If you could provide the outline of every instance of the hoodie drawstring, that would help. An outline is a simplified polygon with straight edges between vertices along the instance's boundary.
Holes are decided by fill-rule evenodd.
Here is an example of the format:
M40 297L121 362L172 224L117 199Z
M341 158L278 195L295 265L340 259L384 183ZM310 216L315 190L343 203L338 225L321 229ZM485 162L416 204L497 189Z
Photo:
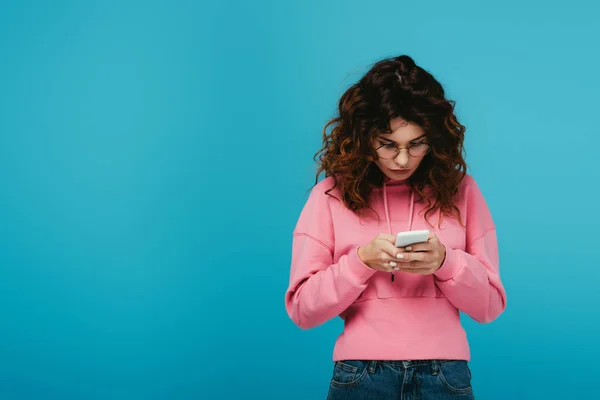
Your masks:
M385 182L383 184L383 192L384 208L389 235L393 235L389 213L387 198L387 186ZM414 191L411 190L410 201L409 217L408 226L408 231L412 230L412 224L414 204ZM391 275L391 280L394 281L394 271Z

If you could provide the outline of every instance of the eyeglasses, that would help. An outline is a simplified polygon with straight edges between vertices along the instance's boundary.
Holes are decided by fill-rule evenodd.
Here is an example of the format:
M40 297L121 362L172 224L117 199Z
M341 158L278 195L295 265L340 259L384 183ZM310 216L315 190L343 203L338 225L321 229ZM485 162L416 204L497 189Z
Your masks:
M402 147L398 147L394 142L388 142L384 143L382 141L380 146L375 149L379 157L383 159L392 159L397 157ZM430 145L423 141L412 143L406 148L410 156L417 158L425 156L430 150Z

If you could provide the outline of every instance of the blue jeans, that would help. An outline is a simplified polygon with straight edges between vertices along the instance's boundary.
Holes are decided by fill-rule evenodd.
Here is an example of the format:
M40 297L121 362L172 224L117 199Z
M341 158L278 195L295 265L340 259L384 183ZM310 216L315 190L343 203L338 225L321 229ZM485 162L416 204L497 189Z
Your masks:
M455 399L459 400L475 399L471 385L471 373L467 362L460 360L426 360L404 361L378 361L346 360L335 362L327 400L386 400L390 399L399 400L438 400Z

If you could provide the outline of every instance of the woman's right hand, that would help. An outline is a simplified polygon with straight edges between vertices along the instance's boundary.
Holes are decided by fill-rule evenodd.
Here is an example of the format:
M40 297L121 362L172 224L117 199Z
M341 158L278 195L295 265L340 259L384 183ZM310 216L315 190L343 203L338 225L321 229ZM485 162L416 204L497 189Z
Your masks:
M363 263L373 269L386 272L392 272L399 269L397 260L403 258L404 249L398 248L395 245L396 236L388 234L381 233L369 243L358 248L358 256Z

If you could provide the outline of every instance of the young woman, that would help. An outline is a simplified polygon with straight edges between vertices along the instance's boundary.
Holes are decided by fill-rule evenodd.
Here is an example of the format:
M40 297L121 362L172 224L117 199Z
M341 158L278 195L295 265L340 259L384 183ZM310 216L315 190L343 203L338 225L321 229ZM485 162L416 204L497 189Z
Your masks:
M316 183L299 217L294 231L290 279L284 303L290 318L303 329L315 327L338 316L344 320L344 330L337 339L333 355L334 364L328 399L472 399L469 344L459 317L461 311L480 323L490 323L505 310L506 294L500 278L496 228L485 200L475 180L467 172L462 153L465 128L454 115L454 102L447 99L440 83L407 55L379 61L355 84L344 93L339 102L339 114L325 126ZM428 241L401 248L394 246L397 232L428 229ZM319 175L324 172L326 177L319 182Z

